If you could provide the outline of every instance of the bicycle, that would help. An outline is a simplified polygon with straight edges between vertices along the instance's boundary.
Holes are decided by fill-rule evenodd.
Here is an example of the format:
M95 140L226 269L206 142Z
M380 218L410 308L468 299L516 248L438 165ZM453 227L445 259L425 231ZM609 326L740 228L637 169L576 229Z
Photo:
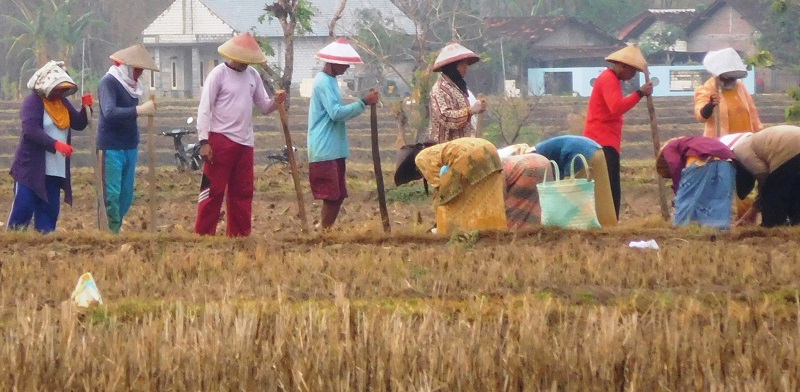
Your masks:
M271 153L267 155L267 164L264 170L265 171L269 170L269 168L276 164L282 164L287 166L290 164L288 150L288 146L281 147L280 153ZM296 154L297 151L297 147L292 147L292 151Z
M203 161L199 154L200 150L200 143L183 144L182 139L184 135L197 133L194 129L177 128L171 130L162 132L161 135L172 137L175 151L174 156L177 169L181 172L185 172L188 168L193 171L202 169L203 165ZM191 116L187 120L187 124L192 124L194 120Z

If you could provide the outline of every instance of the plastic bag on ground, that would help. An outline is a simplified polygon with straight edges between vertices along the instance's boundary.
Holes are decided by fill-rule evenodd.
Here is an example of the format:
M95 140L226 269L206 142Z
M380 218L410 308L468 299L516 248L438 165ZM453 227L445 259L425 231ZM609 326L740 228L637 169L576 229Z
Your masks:
M88 272L81 275L71 296L71 301L79 307L86 308L94 305L98 305L104 303L91 273Z
M644 249L648 249L659 250L660 248L656 241L651 239L652 240L646 241L632 241L627 245L632 248Z

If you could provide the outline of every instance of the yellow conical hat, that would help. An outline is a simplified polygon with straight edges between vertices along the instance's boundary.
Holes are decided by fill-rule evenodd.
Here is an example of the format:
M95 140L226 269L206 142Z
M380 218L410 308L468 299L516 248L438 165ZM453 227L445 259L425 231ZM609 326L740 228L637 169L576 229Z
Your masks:
M146 69L156 71L160 71L157 65L148 51L142 44L137 44L118 51L109 56L113 60L126 65L136 68Z
M646 71L648 67L647 61L639 48L633 45L629 45L624 48L614 52L605 58L605 60L617 62L629 65L642 72Z
M247 64L261 64L267 62L267 57L253 36L246 32L230 39L218 47L218 52L223 56L231 60Z

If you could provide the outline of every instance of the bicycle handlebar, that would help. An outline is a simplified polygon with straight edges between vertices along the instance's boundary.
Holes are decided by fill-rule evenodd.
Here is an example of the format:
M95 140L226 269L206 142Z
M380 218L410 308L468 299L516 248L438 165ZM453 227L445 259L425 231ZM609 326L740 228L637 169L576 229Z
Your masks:
M196 133L196 131L194 130L188 129L172 129L172 130L161 132L162 137L163 136L181 136L183 135Z

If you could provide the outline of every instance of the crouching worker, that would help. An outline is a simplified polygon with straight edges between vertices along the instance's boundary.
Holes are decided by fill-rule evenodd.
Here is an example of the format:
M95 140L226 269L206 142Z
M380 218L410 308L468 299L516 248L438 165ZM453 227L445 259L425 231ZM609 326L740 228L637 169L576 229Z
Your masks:
M463 231L493 229L502 230L507 227L503 196L504 179L501 173L502 165L496 149L492 143L483 139L466 137L435 145L420 151L415 160L417 167L434 191L434 202L437 218L437 232L447 235L454 231Z
M735 171L733 163L734 155L726 145L716 139L698 136L672 138L664 144L657 157L657 171L662 178L672 178L672 188L675 193L673 226L685 226L692 223L719 229L730 229Z
M506 213L509 229L522 229L541 225L541 207L537 185L546 180L552 180L553 176L550 161L544 156L534 153L527 153L500 158L503 165L503 175L505 182L504 192Z
M83 107L79 113L66 98L77 91L77 86L63 67L63 62L51 61L34 73L26 86L33 91L23 102L20 112L22 127L19 144L17 148L10 172L15 181L14 186L14 199L7 225L8 230L26 229L33 218L35 230L44 233L55 231L60 210L61 189L65 191L64 201L68 204L72 205L72 197L70 171L70 157L73 151L71 144L71 130L83 130L88 124L86 106L91 106L93 99L89 93L83 97Z
M754 204L736 223L737 226L753 223L758 213L761 212L762 218L761 227L774 227L788 224L795 225L800 224L800 126L780 125L766 128L757 133L739 138L730 144L737 161L736 188L738 196L742 198L749 194L758 181L758 195Z
M576 174L577 178L587 178L595 182L595 207L599 223L603 227L615 226L618 222L604 151L600 144L587 137L570 135L562 135L540 142L534 148L530 150L556 162L559 167L561 178L571 176L570 168L573 158L579 154L586 158L589 168L588 178L586 171L583 167L583 162L579 159L575 161Z

